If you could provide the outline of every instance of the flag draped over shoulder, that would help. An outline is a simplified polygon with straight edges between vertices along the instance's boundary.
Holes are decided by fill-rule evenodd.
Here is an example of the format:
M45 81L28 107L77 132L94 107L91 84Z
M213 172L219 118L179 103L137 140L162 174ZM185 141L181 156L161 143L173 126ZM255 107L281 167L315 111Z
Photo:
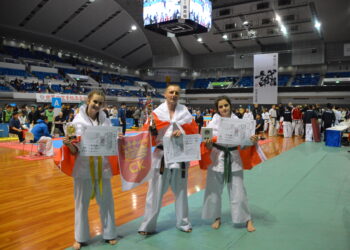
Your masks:
M60 148L59 148L54 157L54 162L57 167L65 174L72 177L75 164L75 163L77 156L72 154L67 146L64 145ZM118 160L118 156L108 156L108 159L111 166L111 171L112 175L118 175L119 173ZM72 142L76 144L79 140L79 137L78 140Z
M139 134L134 136L129 136L118 139L118 150L120 171L122 180L122 187L123 191L131 189L149 180L151 176L151 167L152 163L151 152L151 138L149 132L143 132Z
M266 160L266 158L264 154L259 145L254 145L247 147L243 148L243 150L240 146L238 149L243 166L243 169L248 170L252 169L255 166L261 163ZM205 169L205 170L212 164L211 155L211 150L206 147L204 142L202 142L201 145L201 160L199 161L200 167L201 169ZM213 137L213 142L217 142L217 137Z
M177 125L181 126L186 134L198 134L198 126L186 107L181 104L177 104L176 107L173 119ZM172 125L169 114L168 107L166 102L164 102L156 109L152 112L153 120L155 123L157 130L167 129L168 127ZM148 118L142 129L144 131L148 130L150 125L150 119ZM153 137L152 145L156 145L154 138Z

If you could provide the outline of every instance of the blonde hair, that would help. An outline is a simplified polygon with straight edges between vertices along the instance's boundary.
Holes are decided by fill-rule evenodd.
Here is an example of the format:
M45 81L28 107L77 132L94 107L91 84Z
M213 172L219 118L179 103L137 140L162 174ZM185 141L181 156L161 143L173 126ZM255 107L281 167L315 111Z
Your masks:
M102 96L105 101L106 98L104 92L102 90L98 90L97 89L90 91L87 97L87 102L95 95L97 95Z

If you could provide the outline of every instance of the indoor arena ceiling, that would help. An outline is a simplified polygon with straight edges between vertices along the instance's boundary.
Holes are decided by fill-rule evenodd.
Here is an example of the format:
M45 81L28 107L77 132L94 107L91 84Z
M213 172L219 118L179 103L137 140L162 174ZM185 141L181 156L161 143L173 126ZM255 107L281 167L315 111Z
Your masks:
M0 31L2 36L7 37L21 39L39 44L50 45L54 47L120 62L128 66L136 67L144 64L151 60L153 55L163 55L174 56L180 52L171 39L144 29L142 17L142 0L29 0L0 0ZM257 47L263 50L265 46L280 44L289 44L295 42L320 40L326 42L335 42L350 41L350 0L285 0L286 5L279 5L277 0L213 0L213 26L209 33L179 37L178 39L183 49L192 55L221 52L234 53L236 49L244 47ZM279 14L288 32L288 36L284 36L281 32L279 24L274 20L275 12ZM314 22L317 18L322 24L320 33L314 26ZM136 25L138 29L131 32L131 25ZM202 43L197 42L198 37L202 37ZM248 21L248 25L243 25L243 21ZM222 37L227 34L226 40Z

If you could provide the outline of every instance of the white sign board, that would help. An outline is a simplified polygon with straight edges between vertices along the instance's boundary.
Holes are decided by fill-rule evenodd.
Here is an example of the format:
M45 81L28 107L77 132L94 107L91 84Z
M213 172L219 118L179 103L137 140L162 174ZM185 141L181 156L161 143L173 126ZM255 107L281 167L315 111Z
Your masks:
M277 104L278 86L278 53L272 53L270 54L258 54L254 55L254 77L253 82L254 80L253 103L256 104Z

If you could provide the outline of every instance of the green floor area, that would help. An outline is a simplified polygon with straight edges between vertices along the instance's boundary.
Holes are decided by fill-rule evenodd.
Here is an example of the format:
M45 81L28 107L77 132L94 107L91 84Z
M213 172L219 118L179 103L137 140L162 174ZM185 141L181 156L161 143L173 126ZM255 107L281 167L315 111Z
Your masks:
M248 194L249 203L252 215L257 231L249 234L244 228L235 227L231 224L226 188L223 195L223 224L219 230L214 230L210 228L211 221L203 221L200 217L204 191L189 196L190 217L193 227L193 233L184 233L175 229L175 213L173 204L162 208L158 221L157 234L148 237L144 237L137 234L137 229L141 222L141 218L119 227L118 232L121 237L117 245L111 246L102 243L101 237L96 237L86 249L106 249L153 250L157 249L174 250L201 250L218 249L267 250L314 250L350 250L350 157L349 148L339 148L325 147L323 143L303 143L297 147L263 163L250 171L245 171L245 184Z

